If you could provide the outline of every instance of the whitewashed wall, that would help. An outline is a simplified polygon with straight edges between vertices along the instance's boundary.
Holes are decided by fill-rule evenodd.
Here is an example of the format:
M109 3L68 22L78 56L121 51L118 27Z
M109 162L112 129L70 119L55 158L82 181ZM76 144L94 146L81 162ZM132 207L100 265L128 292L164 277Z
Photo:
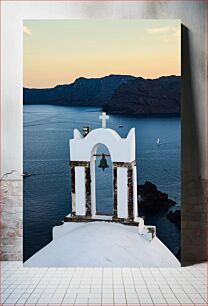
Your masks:
M95 159L93 154L95 154L98 146L101 143L107 147L111 156L111 162L121 162L128 163L135 161L135 128L132 128L129 132L126 138L121 138L117 132L108 128L99 128L93 130L84 138L76 128L74 131L74 139L70 139L70 156L71 162L76 161L85 162L90 160L91 176L91 194L92 216L96 217L96 190L95 167ZM127 174L127 167L118 167L117 174L118 209L118 218L128 218L128 197ZM79 167L75 167L75 181L76 203L76 215L85 215L85 178L84 167ZM137 196L137 181L135 180L136 166L134 168L134 176L133 183L135 184L134 189L134 206L138 204L136 204ZM136 208L134 207L134 212L136 211ZM78 169L82 168L82 171ZM76 192L77 189L80 192Z
M182 115L183 119L182 132L182 160L183 164L182 171L183 192L182 197L183 202L182 233L182 240L183 244L182 255L185 261L203 260L207 255L205 249L205 238L208 231L207 221L204 217L207 213L207 196L205 202L204 192L208 190L207 180L208 176L207 159L207 98L206 94L207 74L207 53L205 39L207 32L205 28L205 15L207 11L206 1L95 1L50 1L3 1L2 6L2 65L1 69L2 77L1 83L2 87L1 96L1 128L2 132L1 147L1 177L6 173L16 169L16 171L6 179L15 180L21 179L23 155L22 120L22 67L23 63L22 54L23 43L22 36L22 19L58 19L115 18L170 18L181 19L182 23L183 43L182 47L183 55L182 71L184 75L182 89ZM197 239L190 241L191 235L194 230ZM2 255L2 259L12 259L8 252L6 256Z
M117 213L119 218L128 218L128 192L127 183L128 185L127 178L127 168L123 167L118 167L117 170L117 194L118 202Z
M70 139L70 157L71 161L91 161L93 151L96 151L97 146L101 143L107 147L111 155L111 162L131 162L135 160L135 128L132 128L129 132L126 138L121 138L119 134L115 131L111 129L107 128L98 128L93 130L85 137L80 138L81 134L78 139L76 137L78 134L78 130L75 129L74 134L75 139Z
M85 169L86 168L77 166L76 168L75 166L75 190L76 208L76 214L78 215L85 216L86 212L86 208L85 189ZM76 192L76 190L79 190L79 192Z
M133 213L135 217L138 216L138 206L137 191L137 167L139 172L139 163L136 168L136 166L133 167Z

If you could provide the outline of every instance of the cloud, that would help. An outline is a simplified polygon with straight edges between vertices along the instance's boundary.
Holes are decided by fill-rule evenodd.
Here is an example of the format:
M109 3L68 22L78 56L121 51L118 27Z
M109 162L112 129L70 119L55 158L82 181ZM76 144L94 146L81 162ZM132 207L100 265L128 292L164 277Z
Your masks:
M31 30L27 27L25 26L23 26L23 33L27 35L31 36L32 34Z
M169 43L175 41L175 39L181 38L180 37L180 28L171 26L162 26L164 27L159 27L147 28L146 31L148 33L156 38L165 43Z
M176 36L179 36L180 32L179 32L178 28L170 26L166 26L162 27L148 28L147 27L146 31L151 34L155 34L159 33L159 34L163 33L167 33L172 34Z

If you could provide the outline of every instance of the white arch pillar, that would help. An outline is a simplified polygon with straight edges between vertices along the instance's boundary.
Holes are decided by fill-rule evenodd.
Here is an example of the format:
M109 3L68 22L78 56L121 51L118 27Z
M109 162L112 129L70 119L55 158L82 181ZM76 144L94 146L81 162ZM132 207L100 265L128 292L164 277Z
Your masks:
M86 204L85 179L85 167L80 166L76 166L75 169L75 202L76 206L75 211L76 215L85 216L86 214ZM76 191L80 190L79 191L79 192Z
M127 186L128 182L127 172L127 168L125 167L118 167L117 170L117 217L127 219L128 217L128 189L124 187Z
M96 214L96 190L95 173L95 160L96 160L94 156L92 156L92 159L90 164L91 176L91 204L92 218L95 218Z
M138 216L138 206L137 191L137 171L136 164L133 168L133 206L134 218Z

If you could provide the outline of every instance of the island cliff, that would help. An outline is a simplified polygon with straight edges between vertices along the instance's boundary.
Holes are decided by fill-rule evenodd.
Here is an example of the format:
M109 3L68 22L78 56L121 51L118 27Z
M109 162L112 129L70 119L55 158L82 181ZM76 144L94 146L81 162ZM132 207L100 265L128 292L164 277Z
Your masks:
M78 78L73 84L59 85L53 88L37 89L23 88L23 98L24 104L48 104L66 106L100 106L105 111L110 114L146 115L180 115L180 88L181 78L178 76L165 76L155 79L145 79L127 75L111 75L100 78L93 78L89 79L82 77Z

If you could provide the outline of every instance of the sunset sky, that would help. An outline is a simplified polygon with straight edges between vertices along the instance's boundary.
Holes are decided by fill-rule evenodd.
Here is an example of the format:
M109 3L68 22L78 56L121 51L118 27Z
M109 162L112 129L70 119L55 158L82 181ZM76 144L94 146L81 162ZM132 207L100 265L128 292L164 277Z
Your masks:
M156 78L163 75L181 75L181 47L180 20L148 20L30 20L24 21L23 27L24 43L24 87L37 88L55 87L58 84L68 84L73 82L77 78L82 76L88 78L105 76L111 74L125 74L144 77L145 78Z

